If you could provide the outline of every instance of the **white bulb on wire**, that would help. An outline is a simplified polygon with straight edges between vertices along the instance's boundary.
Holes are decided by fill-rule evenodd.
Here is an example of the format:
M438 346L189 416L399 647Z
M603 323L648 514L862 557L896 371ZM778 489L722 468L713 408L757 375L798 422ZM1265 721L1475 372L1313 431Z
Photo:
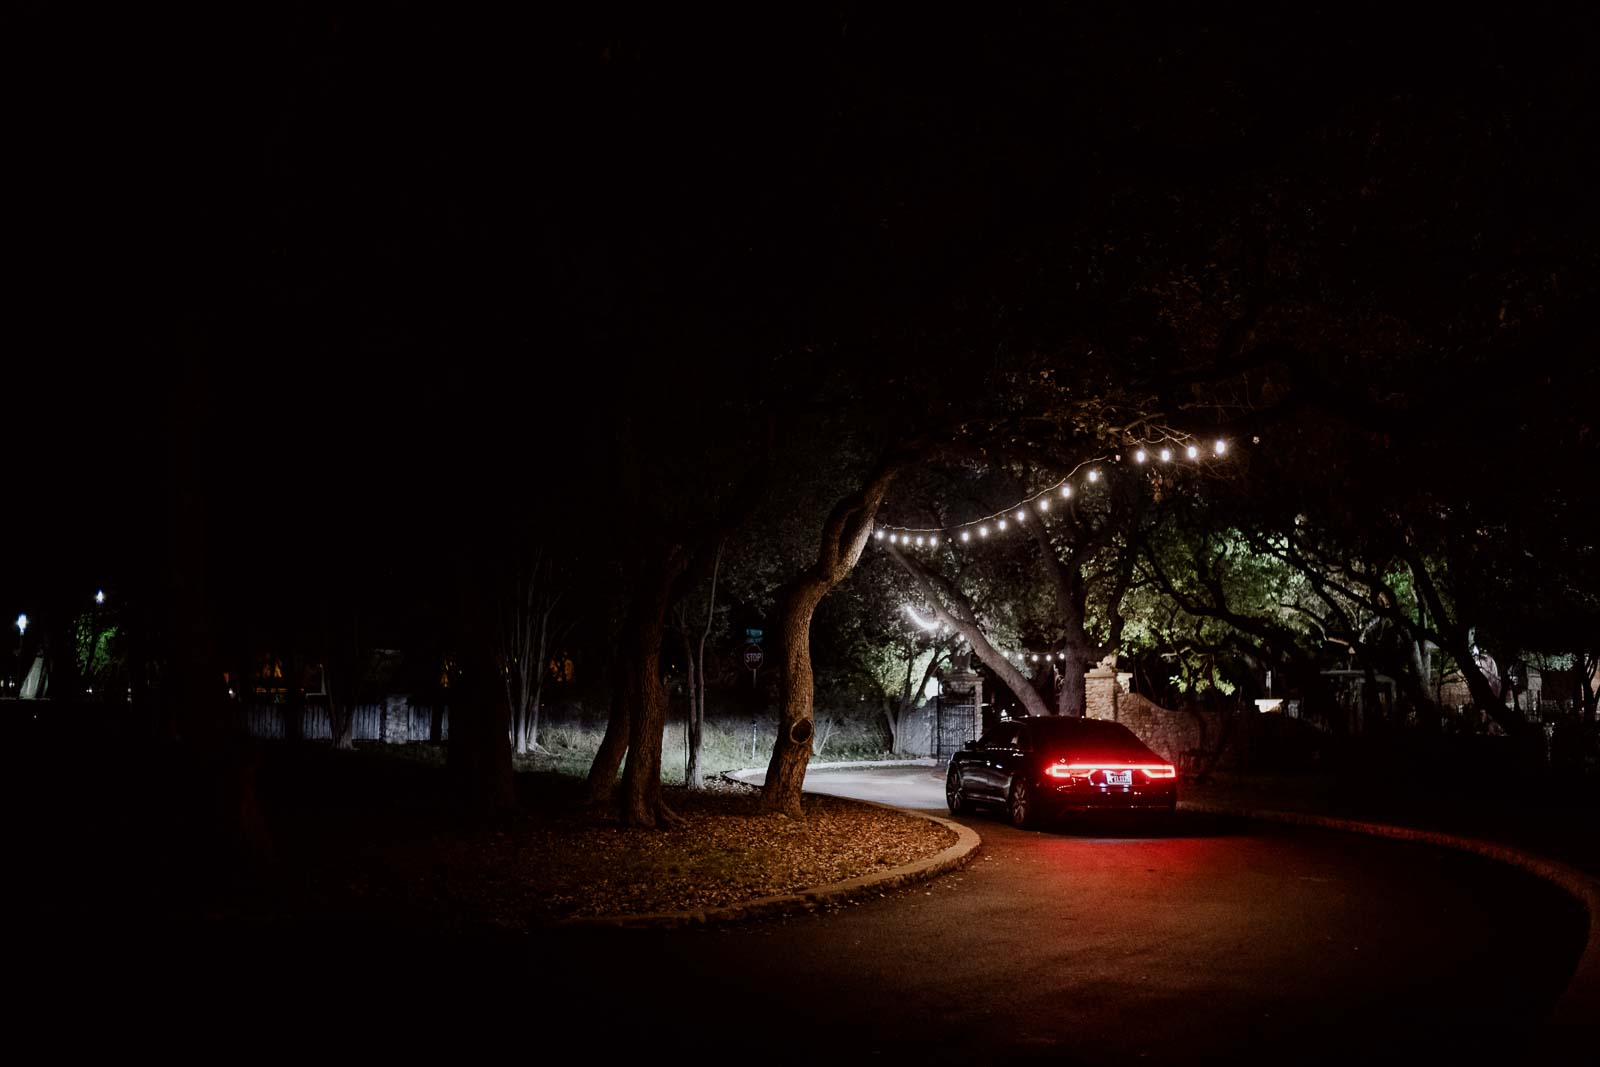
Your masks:
M1140 449L1135 452L1134 458L1137 463L1145 463L1147 456L1145 450Z
M924 544L924 537L920 535L916 539L917 546L920 546Z
M1219 439L1215 442L1214 449L1216 455L1223 455L1226 451L1226 441Z
M1171 449L1163 448L1159 454L1161 461L1166 462L1170 461L1171 457Z
M1032 661L1034 662L1038 662L1039 658L1037 654L1032 655Z
M1049 509L1049 500L1046 498L1041 498L1038 502L1038 507L1041 512L1047 512Z
M938 537L934 536L929 538L929 547L937 547L939 541Z
M1070 498L1072 494L1072 489L1070 485L1063 485L1061 492L1062 498Z
M1099 477L1097 470L1091 469L1088 473L1088 480L1092 483L1097 482Z
M1005 519L1000 519L997 524L999 530L1004 531L1007 527L1007 523Z
M979 526L979 534L980 538L986 538L988 535L988 526Z
M885 539L885 532L881 529L876 532L876 539L881 540Z
M961 540L964 542L968 542L970 539L970 531L963 530L961 534Z
M1186 451L1187 457L1190 459L1195 459L1198 455L1198 448L1190 444Z
M1026 517L1026 513L1024 509L1020 509L1015 513L1019 523L1024 522Z

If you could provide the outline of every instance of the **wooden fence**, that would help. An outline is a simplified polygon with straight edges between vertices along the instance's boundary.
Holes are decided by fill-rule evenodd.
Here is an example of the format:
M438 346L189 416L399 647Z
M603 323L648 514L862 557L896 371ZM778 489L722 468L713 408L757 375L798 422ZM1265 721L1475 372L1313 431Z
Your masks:
M432 738L434 707L413 704L403 696L386 698L382 703L358 705L353 712L353 740L358 741L379 741L391 743L427 742ZM239 709L246 732L255 738L281 740L289 736L289 717L295 710L289 704L246 704ZM331 741L333 737L329 712L325 705L312 702L301 707L301 735L302 739ZM448 739L449 709L440 709L440 741Z

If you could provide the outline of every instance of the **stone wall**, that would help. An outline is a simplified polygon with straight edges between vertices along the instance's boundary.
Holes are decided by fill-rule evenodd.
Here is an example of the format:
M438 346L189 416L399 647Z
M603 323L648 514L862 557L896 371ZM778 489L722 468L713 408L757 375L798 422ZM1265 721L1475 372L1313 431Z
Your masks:
M1172 711L1155 704L1144 697L1127 690L1125 681L1109 664L1103 663L1085 675L1086 717L1120 722L1163 758L1181 767L1190 767L1195 757L1217 743L1223 734L1223 715L1211 712L1193 713Z

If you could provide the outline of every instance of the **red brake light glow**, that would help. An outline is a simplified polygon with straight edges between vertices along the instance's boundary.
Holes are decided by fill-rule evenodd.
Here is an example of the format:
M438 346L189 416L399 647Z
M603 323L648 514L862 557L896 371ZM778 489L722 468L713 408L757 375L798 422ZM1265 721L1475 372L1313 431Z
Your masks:
M1097 771L1116 770L1141 770L1150 778L1176 778L1175 766L1168 764L1098 763L1073 763L1069 764L1057 763L1049 766L1046 771L1050 776L1059 778L1084 777Z

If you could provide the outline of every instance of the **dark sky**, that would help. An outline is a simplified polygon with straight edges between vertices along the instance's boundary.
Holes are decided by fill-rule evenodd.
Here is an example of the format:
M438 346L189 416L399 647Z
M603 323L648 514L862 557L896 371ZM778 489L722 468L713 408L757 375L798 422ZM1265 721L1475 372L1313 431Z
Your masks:
M1450 114L1500 114L1529 140L1484 164L1575 171L1590 146L1566 120L1589 114L1592 19L1520 7L1515 18L1406 16L1398 5L1221 6L1171 19L1109 5L1023 5L1018 12L895 13L824 4L703 18L598 4L512 17L445 6L385 5L354 11L277 4L184 14L67 12L42 4L9 18L6 71L12 116L6 383L10 559L32 559L16 587L137 564L162 550L172 427L190 418L217 529L256 531L223 551L249 555L300 542L304 526L384 525L398 554L414 554L442 504L487 516L512 500L555 522L585 511L608 421L642 401L737 388L768 353L935 308L1027 235L1096 218L1127 188L1206 194L1317 158L1319 132L1399 101L1446 132Z

